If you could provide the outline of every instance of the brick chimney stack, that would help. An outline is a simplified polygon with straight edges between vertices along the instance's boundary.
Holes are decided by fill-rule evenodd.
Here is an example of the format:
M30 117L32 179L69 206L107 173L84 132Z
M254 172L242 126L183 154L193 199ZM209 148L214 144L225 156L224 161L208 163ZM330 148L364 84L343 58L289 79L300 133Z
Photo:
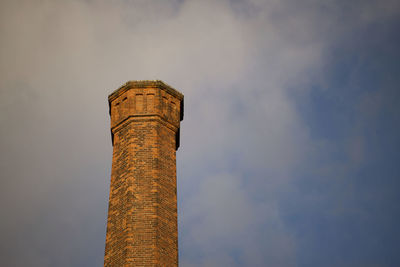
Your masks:
M110 110L113 154L109 202L104 266L178 266L178 248L176 174L176 150L179 146L179 134L180 122L183 118L183 95L165 83L158 81L130 81L115 91L108 97Z

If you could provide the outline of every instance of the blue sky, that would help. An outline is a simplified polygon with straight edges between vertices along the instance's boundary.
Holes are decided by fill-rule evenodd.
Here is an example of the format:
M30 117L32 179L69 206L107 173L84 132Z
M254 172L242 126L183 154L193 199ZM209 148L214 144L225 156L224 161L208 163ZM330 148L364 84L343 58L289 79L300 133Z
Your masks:
M290 1L235 0L205 1L188 0L152 1L4 1L0 3L2 44L0 49L0 206L3 215L0 224L0 255L6 266L102 266L103 259L112 150L110 134L107 95L128 80L160 79L185 94L185 117L181 127L181 146L177 152L178 186L179 248L180 266L400 266L399 245L399 183L400 111L399 107L400 57L399 47L400 5L395 1Z

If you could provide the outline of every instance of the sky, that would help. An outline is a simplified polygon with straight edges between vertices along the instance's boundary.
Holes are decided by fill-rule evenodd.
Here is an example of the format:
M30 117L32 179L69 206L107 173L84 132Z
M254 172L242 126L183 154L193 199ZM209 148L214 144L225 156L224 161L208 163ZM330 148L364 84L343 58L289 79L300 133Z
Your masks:
M106 0L0 0L0 204L0 257L4 266L102 266L104 251L112 152L107 96L128 80L161 79L185 95L185 117L181 124L181 141L177 156L179 260L182 267L209 266L399 266L400 179L400 50L400 2L390 0L366 0L362 1L272 0Z

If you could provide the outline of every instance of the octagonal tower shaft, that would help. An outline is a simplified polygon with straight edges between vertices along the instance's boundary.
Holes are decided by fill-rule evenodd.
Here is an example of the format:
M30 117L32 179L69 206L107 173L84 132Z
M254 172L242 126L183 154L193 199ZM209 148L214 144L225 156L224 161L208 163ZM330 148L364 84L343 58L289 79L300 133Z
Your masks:
M178 244L176 178L176 150L179 146L179 134L180 122L183 118L183 95L171 87L160 81L130 81L118 89L109 96L113 153L109 202L104 266L178 266Z

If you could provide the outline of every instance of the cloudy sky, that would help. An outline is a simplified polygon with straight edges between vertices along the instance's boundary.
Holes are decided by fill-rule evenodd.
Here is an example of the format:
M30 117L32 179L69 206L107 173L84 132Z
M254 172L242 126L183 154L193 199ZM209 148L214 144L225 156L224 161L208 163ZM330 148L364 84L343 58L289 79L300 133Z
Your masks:
M400 266L400 193L400 106L400 3L394 0L333 1L299 0L80 0L0 0L0 256L3 266L102 266L104 249L112 150L109 123L107 96L128 80L161 79L185 94L185 116L181 129L181 146L177 152L180 265L184 267L207 266Z

